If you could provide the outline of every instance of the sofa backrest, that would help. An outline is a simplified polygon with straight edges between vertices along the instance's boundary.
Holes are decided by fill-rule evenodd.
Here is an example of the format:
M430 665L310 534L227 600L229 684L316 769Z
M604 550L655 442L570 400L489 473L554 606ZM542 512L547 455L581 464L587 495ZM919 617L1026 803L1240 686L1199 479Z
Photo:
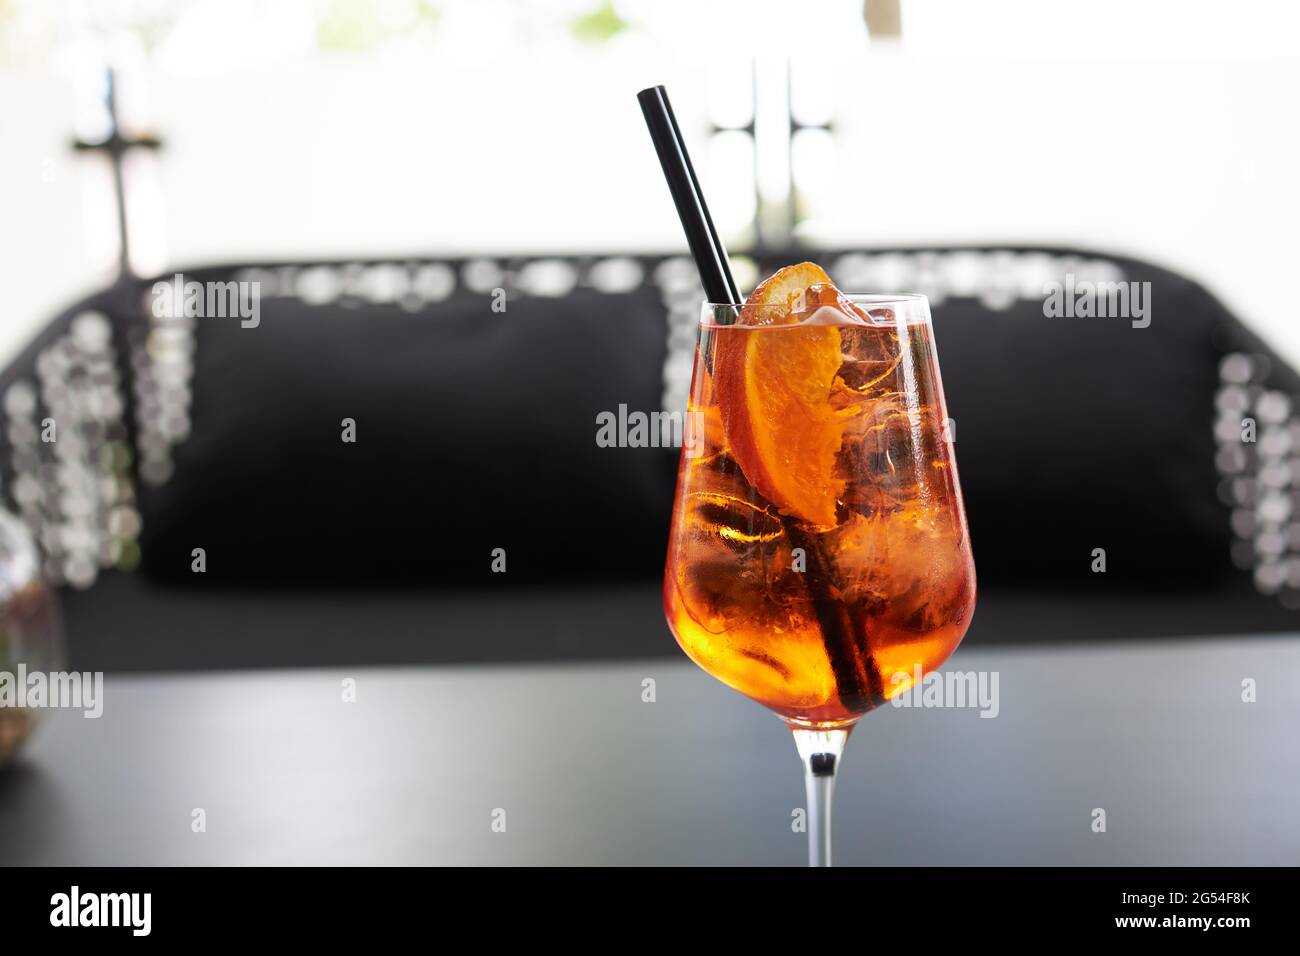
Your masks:
M702 294L688 260L678 256L576 256L255 265L184 270L183 281L259 283L257 325L236 316L187 319L154 314L172 275L109 290L70 309L5 374L5 488L47 549L51 573L83 583L101 565L142 563L144 574L175 582L192 581L196 549L202 549L207 583L486 584L503 556L510 584L655 576L662 570L677 449L600 446L599 418L682 411ZM1289 489L1268 484L1291 422L1289 396L1300 393L1296 376L1197 284L1145 262L1066 249L784 250L739 263L752 279L796 259L818 259L845 290L923 291L931 296L937 344L981 584L1110 590L1214 587L1252 571L1271 590L1288 591L1287 561L1300 561L1300 535L1291 535ZM1047 315L1044 290L1052 283L1138 283L1146 316ZM1245 444L1226 424L1255 413L1269 440ZM70 447L40 441L39 425L56 419Z

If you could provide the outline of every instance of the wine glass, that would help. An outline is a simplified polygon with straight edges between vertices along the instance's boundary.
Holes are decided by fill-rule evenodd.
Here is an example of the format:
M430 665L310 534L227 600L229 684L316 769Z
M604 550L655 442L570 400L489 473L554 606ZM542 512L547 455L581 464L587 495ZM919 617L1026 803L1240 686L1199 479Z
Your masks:
M792 324L789 315L747 314L749 324L738 324L739 305L706 304L703 308L663 586L666 618L681 648L705 671L774 711L791 727L806 774L810 866L831 865L831 793L844 745L857 720L947 660L967 630L975 602L975 573L927 303L922 295L849 295L854 315L820 311L813 321Z

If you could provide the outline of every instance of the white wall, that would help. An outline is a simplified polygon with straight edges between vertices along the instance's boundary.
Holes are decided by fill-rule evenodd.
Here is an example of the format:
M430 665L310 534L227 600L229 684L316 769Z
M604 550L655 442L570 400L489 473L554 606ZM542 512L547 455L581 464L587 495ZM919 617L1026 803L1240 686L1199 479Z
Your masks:
M1300 50L1292 14L1247 4L1251 16L1228 27L1204 20L1214 4L1186 4L1194 29L1174 31L1144 5L1090 4L1090 18L1043 20L1042 6L1008 1L985 7L1006 22L972 19L966 4L906 5L903 47L868 45L860 28L840 30L817 49L804 33L779 43L750 35L728 45L706 32L675 44L671 30L621 36L604 49L490 33L478 47L450 35L433 56L411 51L383 57L271 57L231 72L187 68L183 57L164 58L136 81L168 146L156 169L166 209L143 213L150 239L140 250L156 266L250 259L425 253L678 248L683 244L633 97L646 84L667 82L698 158L704 155L705 112L721 79L745 75L750 54L797 53L796 66L823 73L840 132L833 162L812 184L810 238L847 243L1033 242L1077 244L1150 258L1198 278L1299 364L1300 333L1290 288L1300 209ZM0 69L0 114L6 121L0 164L0 358L12 355L59 306L102 280L112 262L111 217L91 161L68 154L74 98L56 65ZM732 162L701 170L727 232L747 216L748 172ZM823 3L855 25L859 4ZM664 4L669 25L689 6Z
M85 241L83 227L87 218L94 218L94 211L83 207L86 174L108 186L104 178L82 168L67 146L72 138L73 99L70 90L41 69L0 71L0 115L4 121L0 139L0 362L17 352L33 333L64 304L112 275L108 253L101 244Z

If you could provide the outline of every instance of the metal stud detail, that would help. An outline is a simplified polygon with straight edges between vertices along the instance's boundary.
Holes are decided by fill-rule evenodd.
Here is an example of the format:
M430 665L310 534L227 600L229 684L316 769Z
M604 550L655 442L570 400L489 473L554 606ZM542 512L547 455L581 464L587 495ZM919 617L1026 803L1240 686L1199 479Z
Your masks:
M131 474L132 457L123 420L125 408L118 359L109 320L99 311L86 311L74 317L66 332L37 354L35 379L18 380L9 386L2 399L14 479L8 493L18 512L42 548L45 574L52 583L84 588L90 586L104 567L132 568L138 560L139 517Z

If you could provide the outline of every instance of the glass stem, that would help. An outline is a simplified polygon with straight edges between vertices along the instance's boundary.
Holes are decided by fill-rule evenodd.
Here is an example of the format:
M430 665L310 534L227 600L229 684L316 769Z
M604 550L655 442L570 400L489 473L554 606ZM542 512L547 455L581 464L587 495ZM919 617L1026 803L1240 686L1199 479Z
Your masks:
M831 817L834 784L845 744L849 734L849 729L820 730L791 727L795 743L804 766L807 804L807 829L809 841L809 867L828 867L832 865L831 844Z

